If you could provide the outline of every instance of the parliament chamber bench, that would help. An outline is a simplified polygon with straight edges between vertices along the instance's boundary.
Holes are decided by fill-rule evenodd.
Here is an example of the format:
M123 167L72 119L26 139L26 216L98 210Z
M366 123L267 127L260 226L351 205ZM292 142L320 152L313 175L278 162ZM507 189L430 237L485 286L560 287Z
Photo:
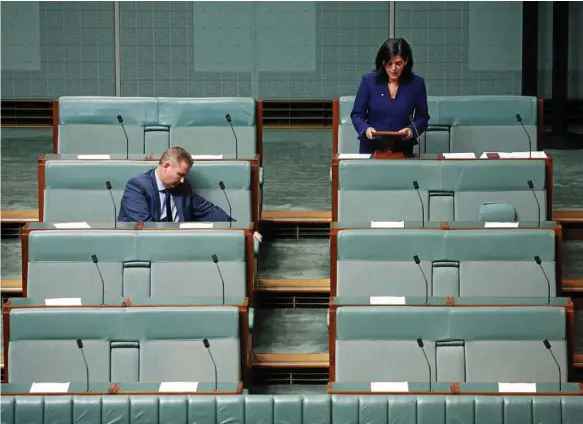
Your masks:
M544 131L542 101L536 97L520 96L498 96L481 95L477 96L428 96L429 118L428 130L419 137L419 144L413 148L416 154L432 153L462 153L471 152L478 156L486 152L522 152L541 148ZM359 141L350 116L354 102L355 96L343 96L333 102L333 154L346 153L359 153ZM516 120L517 113L521 118L525 128ZM529 147L529 136L532 143Z
M332 161L331 175L332 187L332 221L438 221L482 221L500 222L529 221L538 222L552 219L552 158L540 159L456 160L396 159L336 159Z
M330 312L329 350L330 354L330 381L341 383L401 382L429 382L492 383L507 382L552 383L567 382L572 372L567 358L572 358L574 347L574 305L559 300L549 305L518 304L445 306L439 304L418 306L398 305L342 306L333 307Z
M555 297L561 293L561 250L562 240L561 227L551 222L543 222L541 228L535 223L517 223L517 228L498 228L484 227L485 223L428 223L427 227L421 228L421 222L409 222L401 228L381 228L371 228L370 224L341 222L332 225L330 235L330 288L331 296L350 297L389 296L419 296L486 297L522 297L526 296L546 298Z
M90 154L143 154L161 155L170 146L179 146L196 155L218 155L226 159L252 159L257 155L262 156L262 101L243 97L195 98L117 97L61 97L53 102L53 153ZM118 115L123 120L123 126L119 121Z
M45 306L42 301L38 302L23 299L23 302L7 303L3 309L4 337L4 382L22 385L37 383L136 383L191 382L247 383L252 349L250 315L247 305L227 306L176 303L158 304L150 300L140 303L133 300L122 305ZM213 366L216 362L216 377Z
M38 160L38 176L39 220L49 222L89 221L102 222L113 222L117 219L124 190L129 180L157 166L158 160L151 157L143 157L139 159L84 159L56 156L43 156ZM195 160L187 176L195 192L221 208L239 222L258 222L261 214L261 188L262 184L258 162L260 158L256 157L251 160ZM107 189L106 182L110 182L111 190ZM224 184L225 190L221 189L220 182Z
M247 395L41 395L34 396L20 395L1 396L2 424L26 424L32 422L42 424L77 424L104 422L169 424L212 424L229 423L252 424L388 424L397 422L403 424L438 424L461 423L492 424L579 424L583 415L583 397L565 394L561 395L395 395Z
M28 224L21 229L23 290L23 296L39 298L77 298L81 301L115 297L148 298L209 297L222 304L222 298L249 297L252 303L257 270L258 241L253 239L253 232L249 224L231 223L212 223L210 228L190 228L191 223L120 223L116 229L109 224L86 224L88 228L57 228L61 224L39 223Z

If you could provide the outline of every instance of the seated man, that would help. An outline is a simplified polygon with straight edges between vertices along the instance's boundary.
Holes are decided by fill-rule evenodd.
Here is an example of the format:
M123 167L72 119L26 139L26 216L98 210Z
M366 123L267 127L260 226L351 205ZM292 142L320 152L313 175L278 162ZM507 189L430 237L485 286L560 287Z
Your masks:
M190 183L186 177L193 164L192 155L184 149L179 147L169 147L160 158L158 166L129 180L125 188L121 203L118 221L123 222L186 222L190 221L223 222L236 221L222 209L194 192Z

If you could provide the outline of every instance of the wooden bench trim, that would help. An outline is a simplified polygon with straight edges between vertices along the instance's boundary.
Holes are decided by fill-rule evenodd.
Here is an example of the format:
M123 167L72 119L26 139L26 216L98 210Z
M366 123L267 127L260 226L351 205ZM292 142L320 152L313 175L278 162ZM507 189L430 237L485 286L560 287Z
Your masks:
M0 212L1 216L1 223L17 223L38 222L39 220L38 210L26 210L18 211L8 210L4 210Z
M256 290L264 292L316 292L329 293L330 289L330 279L259 279Z
M302 223L306 222L311 223L330 223L331 221L332 211L263 211L261 219L264 221L268 221L284 223Z
M272 353L257 353L253 355L252 366L260 367L273 368L295 367L300 368L329 368L329 353L290 354Z

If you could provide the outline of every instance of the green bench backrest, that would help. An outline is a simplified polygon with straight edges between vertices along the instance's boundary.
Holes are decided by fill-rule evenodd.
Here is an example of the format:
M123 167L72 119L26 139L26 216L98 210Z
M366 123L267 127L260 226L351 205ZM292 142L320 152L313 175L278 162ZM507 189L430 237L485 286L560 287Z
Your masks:
M219 98L151 98L97 97L60 97L59 102L59 131L57 152L77 154L151 154L158 155L171 146L182 146L193 154L204 154L223 155L223 159L238 158L252 158L258 153L256 135L256 99L231 97ZM129 152L127 151L125 135L116 118L118 114L122 114L129 141ZM237 135L238 144L224 115L230 114L233 127Z
M127 423L145 422L155 424L213 424L228 423L251 424L388 424L392 423L411 424L436 424L459 423L494 424L556 424L579 423L583 412L582 398L574 396L492 396L386 395L365 396L347 395L233 395L229 396L195 395L188 396L176 395L54 396L1 396L2 424L23 424L28 423L49 424L98 423L114 417L118 422Z
M552 297L556 296L556 280L555 231L551 229L490 229L468 230L410 229L349 229L337 231L337 295L349 297L370 296L425 296L425 282L423 276L427 278L429 296L477 297L518 297L523 296L548 297L548 286L545 277L534 260L534 256L539 256L550 283L550 293ZM423 274L418 268L413 259L416 254L420 258Z
M419 194L424 204L424 221L538 221L538 210L536 200L528 185L530 179L534 185L534 192L540 205L541 221L546 219L546 168L544 160L457 160L453 161L411 160L366 160L341 160L338 165L338 221L422 221L422 210L418 194L414 188L413 180L419 183Z
M113 204L104 182L111 181L112 193L118 211L125 186L130 179L157 166L157 161L87 160L47 160L45 164L44 209L43 220L50 222L72 222L76 221L113 222L114 218ZM252 204L251 161L195 161L188 175L189 180L194 191L229 213L229 208L224 194L219 187L219 181L223 181L232 207L232 215L237 221L252 222Z
M208 337L217 367L219 381L234 382L241 380L239 334L239 310L235 307L224 306L214 307L201 307L69 308L38 308L12 309L10 313L10 329L8 355L8 382L23 384L35 382L85 382L85 366L75 340L82 339L89 369L89 380L94 383L117 382L200 381L214 381L213 366L201 340Z
M211 259L215 253L220 261L219 265L224 279L226 297L247 297L245 237L244 231L228 230L192 230L161 230L151 231L117 230L53 230L31 231L28 238L28 263L27 296L41 298L65 298L100 299L102 289L98 272L91 258L95 253L99 260L99 265L104 281L106 298L124 297L137 298L212 297L222 298L222 283L216 266Z
M422 338L425 344L425 351L432 366L432 380L446 382L556 382L558 378L556 365L541 341L548 338L563 372L562 379L566 382L567 368L566 318L565 308L560 307L533 306L517 307L463 307L383 306L338 307L336 315L335 354L335 381L343 382L404 381L418 382L427 380L427 366L423 354L417 344L417 338Z

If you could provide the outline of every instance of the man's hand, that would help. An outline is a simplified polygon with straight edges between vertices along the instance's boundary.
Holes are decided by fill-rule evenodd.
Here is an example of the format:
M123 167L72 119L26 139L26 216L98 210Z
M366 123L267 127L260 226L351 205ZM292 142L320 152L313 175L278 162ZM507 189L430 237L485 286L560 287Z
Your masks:
M255 231L253 235L254 240L256 240L260 242L261 244L263 237L262 239L262 235L256 231Z
M403 133L405 136L405 138L403 139L407 140L413 138L413 131L410 129L412 128L405 128L401 130L400 129L399 133Z
M366 137L369 139L373 139L372 133L377 131L374 128L370 127L366 129Z

